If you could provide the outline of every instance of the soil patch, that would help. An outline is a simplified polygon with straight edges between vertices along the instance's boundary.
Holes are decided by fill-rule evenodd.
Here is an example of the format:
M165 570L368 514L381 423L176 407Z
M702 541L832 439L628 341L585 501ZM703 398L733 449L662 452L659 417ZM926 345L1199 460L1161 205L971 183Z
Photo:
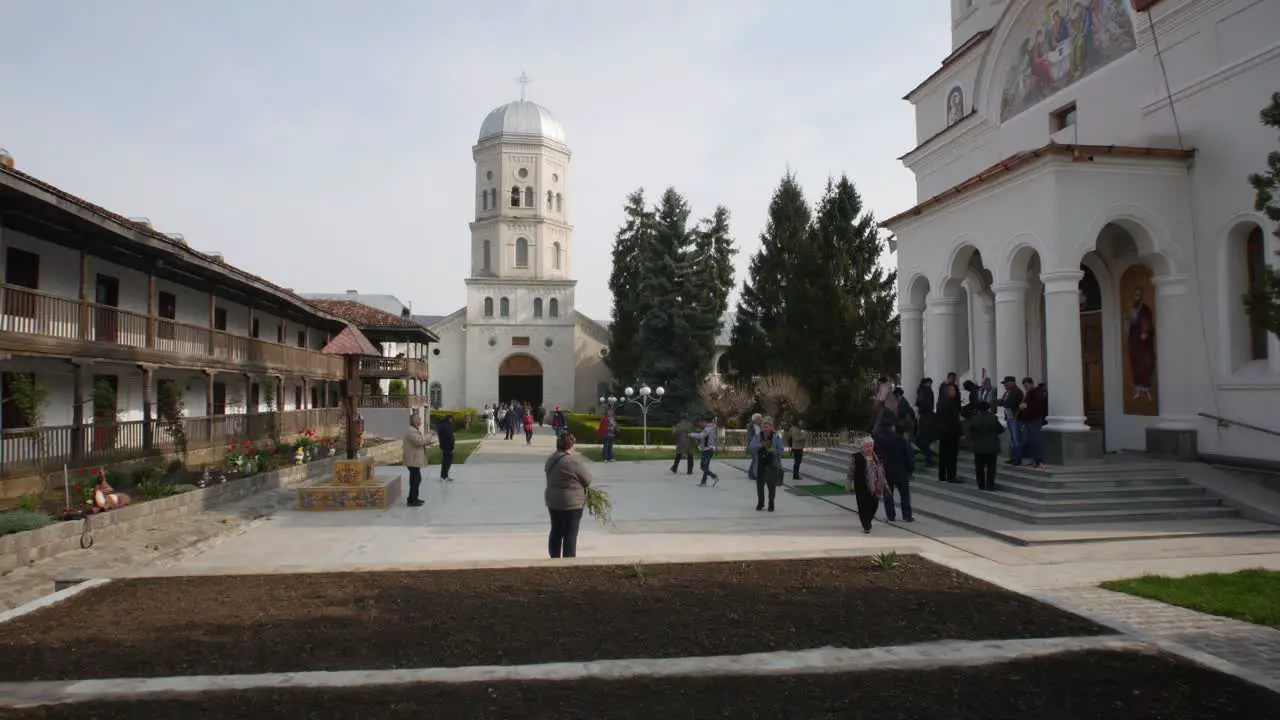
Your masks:
M3 714L5 720L155 720L190 717L214 717L232 720L318 720L360 717L424 720L571 719L650 720L654 718L754 718L908 720L1010 719L1071 720L1132 720L1140 717L1167 720L1231 720L1280 716L1280 695L1166 656L1115 652L1089 652L979 667L798 676L732 677L396 686L333 690L317 689L240 691L203 694L197 697L47 707Z
M825 647L873 647L948 639L977 640L1108 634L1110 629L911 555L903 557L896 571L879 571L865 558L647 565L554 567L483 570L161 578L115 581L4 625L0 637L0 680L31 680L519 664L607 659L707 656Z

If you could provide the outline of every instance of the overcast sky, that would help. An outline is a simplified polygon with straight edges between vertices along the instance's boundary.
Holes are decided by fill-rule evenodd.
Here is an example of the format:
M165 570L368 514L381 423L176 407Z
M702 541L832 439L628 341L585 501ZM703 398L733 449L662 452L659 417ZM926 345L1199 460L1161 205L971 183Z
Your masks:
M626 193L643 185L654 197L670 184L687 194L696 216L709 215L718 203L729 207L739 248L739 285L764 222L769 196L788 165L815 200L829 174L849 173L878 217L885 218L914 204L914 178L895 158L914 146L913 108L900 98L935 69L949 50L949 11L942 0L645 0L264 0L225 2L158 0L0 0L0 143L26 172L123 215L150 217L158 230L183 233L195 249L224 252L227 261L299 292L391 292L421 313L446 314L463 305L473 190L472 146L486 112L520 96L515 78L524 70L534 79L527 97L548 107L565 126L571 148L573 248L579 310L595 318L608 318L610 250Z

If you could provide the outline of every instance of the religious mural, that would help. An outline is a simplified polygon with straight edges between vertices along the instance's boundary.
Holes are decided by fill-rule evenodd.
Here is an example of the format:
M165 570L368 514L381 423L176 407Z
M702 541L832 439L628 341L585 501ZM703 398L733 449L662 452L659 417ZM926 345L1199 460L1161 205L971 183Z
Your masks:
M1001 103L1001 123L1134 50L1137 43L1128 0L1033 0L1010 35L1009 46L1015 48L1003 89Z
M957 85L950 90L947 96L946 103L946 126L949 127L964 118L965 114L964 92L962 87Z
M1155 318L1155 296L1151 269L1143 265L1133 265L1121 277L1119 292L1121 306L1122 332L1124 413L1130 415L1155 416L1159 414L1158 408L1156 327Z

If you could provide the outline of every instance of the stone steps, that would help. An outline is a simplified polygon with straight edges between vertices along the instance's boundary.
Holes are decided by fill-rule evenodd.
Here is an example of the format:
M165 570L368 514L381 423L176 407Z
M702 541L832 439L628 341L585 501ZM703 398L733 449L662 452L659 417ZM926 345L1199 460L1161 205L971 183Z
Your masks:
M1222 499L1199 487L1171 466L1142 462L1106 462L1066 468L1035 469L1001 464L997 471L997 492L977 490L972 456L965 453L958 464L958 477L963 484L945 484L937 481L934 469L918 464L912 490L917 497L937 499L1030 524L1066 524L1218 519L1239 517L1238 512L1224 505ZM846 445L804 458L805 469L812 478L841 484L855 448Z

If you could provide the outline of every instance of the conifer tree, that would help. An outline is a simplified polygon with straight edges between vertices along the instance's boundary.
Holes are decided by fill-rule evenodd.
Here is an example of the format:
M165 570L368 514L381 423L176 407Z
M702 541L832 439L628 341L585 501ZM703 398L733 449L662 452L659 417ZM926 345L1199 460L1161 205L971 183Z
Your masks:
M644 269L641 259L642 252L651 239L654 218L650 209L645 206L644 189L639 188L628 196L624 208L624 221L615 238L612 255L612 268L609 285L613 300L609 350L606 363L615 378L622 382L629 382L639 369L641 360L638 342L642 320L649 308L642 298L642 284Z
M1270 265L1264 264L1258 269L1259 277L1251 292L1245 295L1244 300L1251 321L1272 334L1280 335L1280 274ZM1280 239L1280 151L1272 150L1267 157L1267 171L1253 174L1248 178L1255 191L1255 208L1277 225L1272 234ZM1280 91L1272 95L1270 105L1261 111L1260 118L1263 125L1275 129L1280 128Z

